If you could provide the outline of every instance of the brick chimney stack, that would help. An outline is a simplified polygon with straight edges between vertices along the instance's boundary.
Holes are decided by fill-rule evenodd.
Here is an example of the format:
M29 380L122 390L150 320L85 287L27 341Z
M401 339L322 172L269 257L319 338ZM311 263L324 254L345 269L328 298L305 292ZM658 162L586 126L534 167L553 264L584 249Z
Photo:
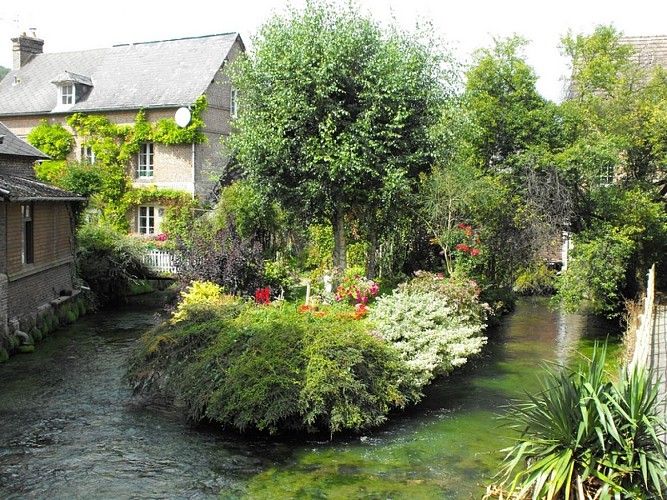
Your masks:
M12 38L13 46L13 70L17 70L23 67L35 55L42 54L43 50L44 40L37 38L34 32L32 37L28 36L24 33L23 33L16 38Z

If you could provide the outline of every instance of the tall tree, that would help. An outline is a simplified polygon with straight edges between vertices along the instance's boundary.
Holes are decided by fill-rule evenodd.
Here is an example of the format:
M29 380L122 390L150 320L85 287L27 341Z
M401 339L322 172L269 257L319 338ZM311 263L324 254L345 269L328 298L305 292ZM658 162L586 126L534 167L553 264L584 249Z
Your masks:
M570 146L560 154L561 170L577 182L577 204L573 227L575 231L572 260L562 280L559 293L565 304L573 309L584 299L591 299L600 311L614 316L622 310L625 299L632 298L644 288L646 272L654 263L658 264L660 277L665 275L665 251L667 247L667 213L665 209L665 193L666 137L667 81L664 69L642 65L635 48L623 41L621 33L611 26L598 26L591 35L575 35L570 33L562 39L563 52L570 58L572 72L569 99L561 105L572 133Z
M559 173L554 166L554 152L559 151L564 139L557 106L540 96L536 88L536 73L526 62L523 50L528 41L516 36L497 40L492 48L478 50L466 75L465 91L461 99L469 122L462 137L464 144L460 151L460 161L468 163L468 170L480 172L486 178L484 185L496 186L483 197L476 196L473 215L479 228L481 240L486 246L485 275L500 285L511 285L519 272L536 261L543 260L547 248L553 244L554 235L560 235L559 227L568 216L571 204L567 187L562 184Z
M232 82L239 93L240 115L234 124L238 131L229 141L229 146L246 175L307 221L321 220L332 224L335 239L333 265L340 272L346 267L346 224L355 219L366 224L372 241L377 239L373 232L383 226L376 222L400 207L404 196L418 176L433 164L429 129L438 117L439 107L444 98L443 60L431 46L394 29L384 30L352 6L310 0L303 11L290 10L286 16L275 16L260 29L252 51L232 67Z

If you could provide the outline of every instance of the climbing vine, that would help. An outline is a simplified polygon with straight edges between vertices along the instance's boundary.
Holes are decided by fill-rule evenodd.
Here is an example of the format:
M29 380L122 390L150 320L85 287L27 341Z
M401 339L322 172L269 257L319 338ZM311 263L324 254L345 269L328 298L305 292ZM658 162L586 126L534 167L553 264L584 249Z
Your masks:
M185 237L195 218L195 210L197 203L190 194L182 191L167 189L160 189L152 186L147 188L135 189L128 190L123 198L123 202L126 208L132 206L143 205L153 203L160 203L165 209L165 214L161 226L163 231L169 235L170 240L180 237Z
M27 141L32 145L49 156L55 161L60 161L65 159L74 145L74 138L60 123L50 124L45 120L41 120L40 124L31 130L27 137Z

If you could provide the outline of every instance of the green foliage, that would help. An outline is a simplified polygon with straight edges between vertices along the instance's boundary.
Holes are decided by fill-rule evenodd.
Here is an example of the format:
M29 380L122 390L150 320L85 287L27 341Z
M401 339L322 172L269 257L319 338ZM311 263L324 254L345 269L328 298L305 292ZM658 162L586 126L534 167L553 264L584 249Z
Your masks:
M400 287L391 294L379 297L369 316L374 323L379 336L390 344L399 353L410 369L414 381L419 389L428 384L436 377L446 375L467 362L468 358L479 353L487 340L482 334L486 309L478 300L479 289L472 283L458 283L427 273L422 273L416 279Z
M335 228L334 267L345 268L345 223L357 219L376 229L381 227L373 223L380 212L401 211L406 194L418 173L430 167L431 153L429 127L437 118L439 105L445 96L442 58L432 51L428 43L420 44L417 36L409 36L394 30L384 32L371 20L362 16L352 4L338 5L322 1L313 1L301 12L292 9L286 17L275 16L261 28L252 54L238 59L232 67L232 82L239 91L241 113L235 124L240 133L230 136L228 145L246 174L308 223L314 220L331 223Z
M92 198L91 204L102 213L103 218L120 230L128 229L125 217L129 203L141 196L134 194L128 196L130 182L127 176L127 167L143 142L151 141L166 144L199 143L207 140L202 131L203 125L201 115L206 108L206 100L203 96L198 99L193 108L191 123L185 128L179 128L172 119L162 119L152 126L147 120L145 111L141 110L136 114L134 126L113 124L106 116L75 113L68 118L67 122L82 140L82 144L91 148L95 154L95 165L70 164L60 178L62 186L69 185L88 193L97 195ZM169 230L182 232L188 221L188 213L191 203L172 205L173 210L168 210L166 217L166 225L172 224ZM181 193L177 196L170 192L158 193L152 192L153 199L186 199Z
M169 238L164 245L171 248L176 240L187 238L190 234L195 224L197 202L190 193L169 189L162 189L155 186L144 188L134 188L127 191L122 198L122 206L126 210L131 206L143 205L150 203L159 203L165 210L161 225L162 231L167 234Z
M619 314L626 298L632 297L644 287L644 273L656 262L661 262L667 245L667 216L662 202L654 201L652 193L638 186L632 189L614 185L591 194L594 211L587 228L574 236L574 246L571 252L571 260L558 285L558 298L570 310L574 310L585 298L593 301L596 311L612 316Z
M1 66L0 67L0 80L2 80L11 70L8 68ZM1 355L0 358L0 362L2 362L1 359Z
M300 282L298 276L299 269L294 259L287 256L282 253L278 253L275 259L271 260L265 260L264 265L264 277L267 286L277 293L283 292L287 298L292 296Z
M512 405L506 417L510 425L522 434L516 443L508 449L501 473L507 498L631 498L636 499L661 498L667 484L667 461L658 435L665 425L657 414L658 388L652 381L651 373L640 367L622 369L616 381L610 381L604 372L606 347L596 347L591 360L587 365L578 369L558 365L542 377L542 391Z
M181 292L181 296L176 309L172 315L171 322L176 323L190 318L194 315L196 315L196 311L205 310L215 305L221 305L225 300L225 296L223 288L217 284L211 282L193 281L186 290Z
M141 256L144 250L143 244L138 240L119 232L111 226L98 221L94 221L83 224L79 229L77 235L78 242L77 255L78 274L82 281L87 284L95 295L96 300L99 305L118 302L123 300L130 294L130 283L148 274L141 261Z
M37 179L42 182L57 186L60 186L61 180L66 176L68 165L67 161L63 160L56 161L50 160L49 160L35 164L35 172Z
M538 263L527 267L519 274L514 284L513 289L517 294L524 295L544 295L554 293L556 280L556 271L552 269L545 263Z
M280 240L281 224L284 229L284 217L278 203L266 197L264 192L258 189L246 180L238 180L223 188L218 202L215 209L218 227L224 227L230 219L234 222L241 237L245 238L256 237L265 244L272 240Z
M205 125L202 116L207 107L207 102L206 98L203 94L195 102L192 107L190 123L186 126L181 128L176 123L174 119L162 119L156 122L149 136L150 140L163 144L168 145L188 143L202 143L207 141L207 138L202 131Z
M86 162L69 162L63 176L58 183L59 186L67 190L86 197L98 193L102 192L106 180L104 176L105 172L97 167Z
M308 227L308 240L307 255L305 265L306 269L312 269L319 270L318 274L323 274L325 270L331 270L331 265L334 245L332 227L318 224L313 224Z
M409 376L394 350L366 332L363 323L344 316L321 316L299 313L293 304L281 303L261 306L231 298L219 305L203 306L180 322L166 322L144 336L130 363L129 378L140 390L161 388L185 402L190 417L195 420L211 420L242 431L255 429L273 432L289 429L336 432L347 430L359 431L384 422L389 411L403 407L419 398L418 392L406 382Z
M42 120L39 125L32 129L26 138L29 143L41 151L49 156L54 160L59 161L65 160L75 144L74 137L60 123L50 124L45 120Z
M467 73L464 102L470 113L472 124L467 138L470 143L476 166L493 171L497 169L502 171L516 154L538 144L548 143L559 137L558 128L553 118L553 106L540 96L535 85L537 77L533 69L525 62L522 50L527 44L526 40L517 36L498 41L492 49L478 49L471 69Z

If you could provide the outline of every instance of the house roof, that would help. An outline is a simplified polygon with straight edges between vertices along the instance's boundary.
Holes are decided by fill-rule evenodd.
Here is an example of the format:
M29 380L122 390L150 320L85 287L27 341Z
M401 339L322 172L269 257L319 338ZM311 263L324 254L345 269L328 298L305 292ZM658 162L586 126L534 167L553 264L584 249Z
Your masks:
M0 156L16 156L32 158L36 160L41 159L49 159L49 156L43 153L31 145L15 136L11 131L0 122L0 137L2 138L0 141Z
M114 47L73 52L37 54L20 69L11 71L0 83L0 116L52 113L56 107L58 92L54 82L75 76L77 82L83 81L92 83L92 88L85 98L67 109L66 113L178 107L192 104L203 94L227 58L232 47L237 40L243 45L238 32L197 37L120 45Z
M0 199L6 199L13 202L42 201L65 201L84 202L86 199L75 194L47 184L42 183L33 179L4 174L0 174Z
M636 57L639 64L645 67L661 66L667 68L667 35L658 35L654 36L625 36L620 39L620 43L631 44L637 52Z

